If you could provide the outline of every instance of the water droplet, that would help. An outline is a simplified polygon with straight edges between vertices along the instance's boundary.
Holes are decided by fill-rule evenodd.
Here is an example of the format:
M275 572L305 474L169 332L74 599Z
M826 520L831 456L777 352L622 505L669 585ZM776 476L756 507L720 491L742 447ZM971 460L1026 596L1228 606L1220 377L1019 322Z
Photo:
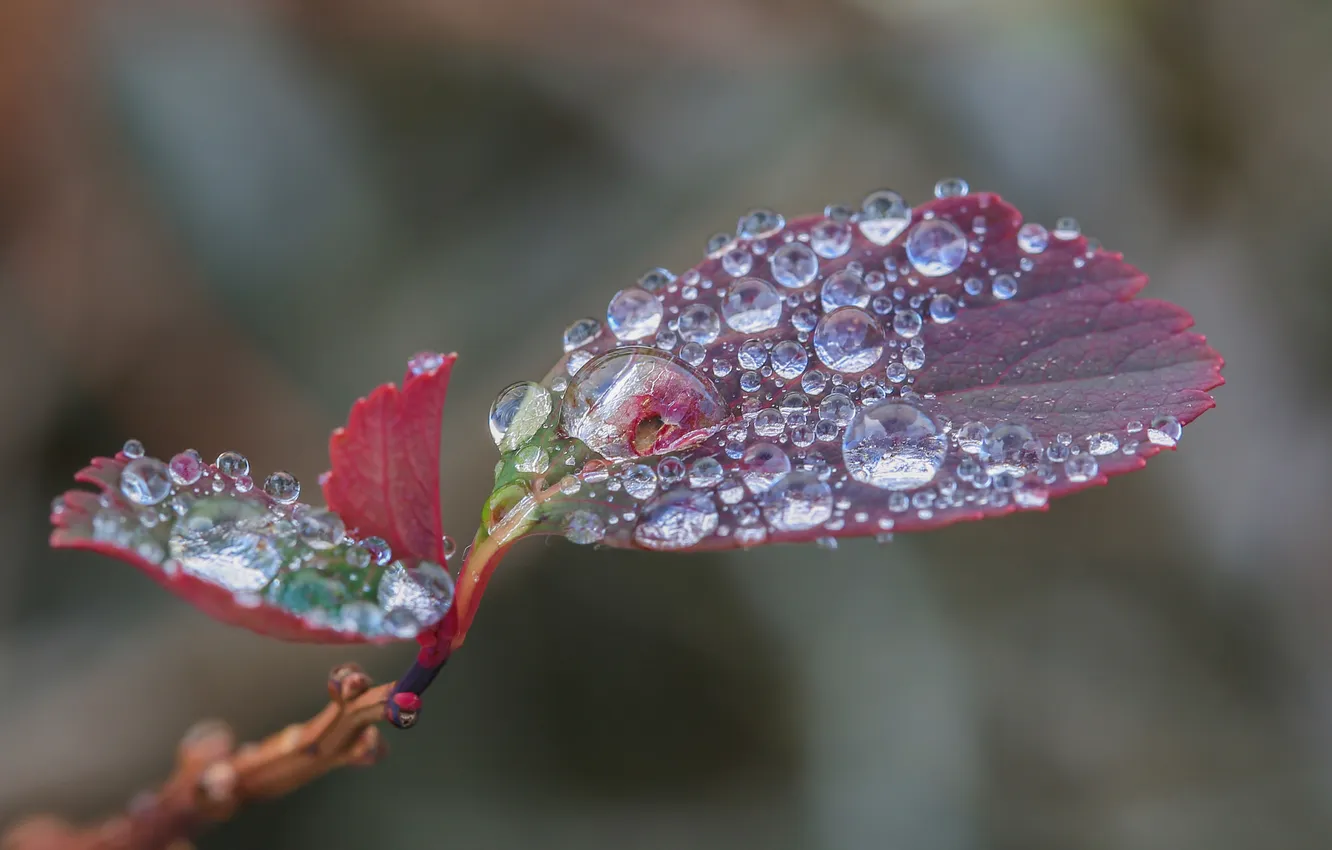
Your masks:
M885 402L862 410L854 417L843 438L843 454L848 471L854 479L882 489L905 490L920 487L932 481L943 465L947 454L947 442L932 419L918 409L906 404Z
M171 494L171 479L166 465L156 458L140 457L129 462L122 470L119 483L122 494L133 503L143 506L159 504Z
M423 627L430 626L443 618L452 604L454 596L454 582L448 571L439 565L424 561L409 569L400 562L396 562L386 569L380 580L377 592L377 601L385 613L386 624L402 611L410 616L411 623L404 622L401 631L394 634L401 636L410 630L412 637Z
M234 593L258 591L275 577L282 565L282 553L269 521L270 514L253 501L222 497L209 497L196 500L174 525L169 541L169 553L185 573L220 586Z
M818 257L810 247L801 242L793 242L785 245L775 251L771 258L771 268L774 281L787 288L800 288L812 282L818 274Z
M638 280L638 286L648 292L655 294L664 289L675 281L675 276L669 271L663 268L655 268L644 273Z
M815 369L807 372L801 377L801 386L803 391L812 395L817 395L823 392L826 387L827 381L827 376L820 370Z
M1166 447L1175 447L1182 435L1182 427L1176 417L1169 415L1163 415L1153 419L1147 432L1149 441L1154 444Z
M846 426L851 422L856 413L856 406L849 397L841 393L834 392L830 394L821 401L819 407L819 415L822 420L830 421L839 426Z
M791 471L792 466L789 458L780 447L772 443L760 442L747 447L741 460L741 472L744 483L752 493L764 493Z
M843 270L830 275L821 287L821 298L824 311L829 312L842 307L865 307L870 303L871 295L868 287L860 275L850 271Z
M142 442L136 439L129 439L123 445L121 452L130 460L144 457L145 450Z
M719 232L710 237L707 241L705 247L705 253L708 258L712 259L716 259L722 256L734 246L734 239L730 234Z
M374 563L379 566L384 566L392 560L392 550L388 543L382 537L373 536L363 539L359 544L370 556Z
M870 194L864 199L858 225L863 235L873 243L881 246L889 244L907 227L911 219L911 209L899 194L890 190L880 190Z
M984 290L984 282L979 278L975 277L971 277L964 282L963 287L966 294L974 296L980 295Z
M668 485L677 483L685 477L686 469L682 461L676 457L667 457L658 462L657 473L663 484Z
M563 349L567 352L584 346L596 339L601 333L603 328L602 323L596 318L587 317L577 320L567 327L563 335Z
M915 337L922 331L923 321L919 313L909 309L901 309L893 316L893 328L896 334L907 339Z
M1054 463L1063 463L1068 459L1071 453L1069 446L1058 442L1050 444L1047 448L1046 453L1047 459Z
M985 463L987 471L992 475L1005 472L1021 475L1034 468L1040 461L1043 449L1040 443L1026 426L1012 422L999 424L990 432L980 446L979 457Z
M700 345L696 343L687 343L681 347L679 354L680 359L692 366L696 367L702 364L706 357L706 350Z
M969 421L955 431L955 438L961 451L971 454L978 454L981 450L981 446L989 433L989 429L982 423L975 421Z
M750 370L757 370L766 364L768 357L768 351L760 340L748 340L740 346L737 356L737 361L742 368Z
M527 445L518 450L514 458L514 467L517 471L540 475L548 471L550 462L549 457L544 449L538 445Z
M810 244L816 254L825 259L836 259L846 254L850 247L852 239L852 232L850 224L846 220L841 221L829 219L815 225L810 232Z
M1101 432L1092 434L1087 438L1090 454L1099 456L1111 454L1119 450L1119 440L1115 435L1108 433Z
M346 526L339 515L325 509L315 508L300 513L296 518L297 532L303 542L315 549L329 549L341 543L346 533Z
M347 595L342 584L322 575L313 569L302 569L286 575L279 579L270 592L274 594L279 606L289 611L300 614L331 611L337 608Z
M719 334L721 326L719 317L713 308L704 304L692 304L683 310L678 319L678 333L684 340L705 345L709 344L715 340Z
M742 277L750 273L753 265L753 254L744 248L736 247L728 251L722 258L722 266L724 271L733 277Z
M894 361L888 364L886 368L886 376L891 383L899 384L906 380L909 374L906 366L902 363Z
M774 437L782 433L785 428L785 422L780 412L773 408L764 408L758 412L754 419L754 430L759 436Z
M248 475L250 466L247 458L239 453L231 450L220 454L216 460L215 465L222 474L232 477Z
M568 357L566 361L565 367L570 376L576 375L583 366L592 359L594 355L590 352L582 350L578 350L571 353Z
M410 374L414 376L433 375L445 362L444 356L440 353L428 351L422 351L412 356L408 361L407 367Z
M1024 252L1032 254L1039 254L1047 248L1049 241L1049 234L1045 227L1035 222L1030 222L1023 225L1019 230L1017 236L1018 245Z
M712 371L714 375L719 378L724 378L732 372L733 368L730 362L722 358L717 358L712 365Z
M689 480L690 486L699 489L709 489L715 487L721 482L724 473L722 465L713 457L703 457L696 460L691 464L689 472Z
M913 371L918 370L924 366L926 359L923 349L914 346L906 348L901 355L902 364L908 369Z
M819 317L817 313L808 307L801 307L793 311L791 318L791 324L798 332L808 332L813 330L817 324Z
M783 340L774 347L771 355L772 367L778 376L784 379L790 380L802 374L808 365L808 354L804 346L793 340Z
M1077 238L1081 232L1080 224L1074 217L1061 217L1056 221L1053 232L1054 237L1061 240L1071 240Z
M947 294L937 294L930 300L929 313L932 320L940 324L946 324L952 322L958 315L958 305L956 299Z
M275 501L285 505L295 502L299 497L301 489L300 483L294 475L284 471L277 471L268 476L264 481L263 488L266 494Z
M722 315L730 327L743 333L757 333L776 327L780 321L782 312L782 300L774 288L764 280L750 277L738 281L730 287L721 304Z
M621 290L609 302L607 313L607 325L618 339L630 341L642 339L655 334L663 316L663 306L659 299L642 289L634 287Z
M946 178L937 182L934 188L934 193L936 198L941 199L963 196L969 194L969 187L968 182L960 178Z
M657 486L656 474L652 468L645 464L635 464L626 469L623 475L623 487L625 492L635 499L644 500L650 497L656 492Z
M641 347L624 347L605 353L583 368L567 390L561 412L561 429L564 435L580 439L601 456L612 459L648 456L681 450L697 444L719 430L729 418L728 404L710 380L659 351Z
M769 524L778 530L787 532L802 531L819 526L831 517L833 504L832 489L813 472L801 470L790 473L764 494L762 500L763 512Z
M169 472L172 480L178 485L186 486L191 485L198 481L202 474L204 467L203 461L198 452L192 449L188 449L173 456L169 464Z
M881 357L884 345L884 335L877 322L865 312L857 308L846 307L825 315L814 330L813 341L816 354L824 365L838 372L849 373L862 372L872 367Z
M513 383L500 392L492 403L488 419L490 432L493 440L501 452L511 451L527 442L545 423L554 407L550 392L542 385L528 381Z
M1081 453L1068 458L1064 465L1065 473L1070 482L1078 483L1090 480L1098 474L1099 468L1098 463L1092 455L1085 453Z
M633 533L634 539L641 547L656 550L668 550L685 549L698 544L717 529L719 519L716 507L710 495L689 489L677 489L662 494L644 506L640 520Z
M785 220L783 216L775 211L764 209L755 209L740 218L737 228L738 238L751 240L767 238L781 231L785 226Z
M966 237L958 227L951 222L943 219L932 219L917 224L906 240L906 250L909 261L919 273L928 277L937 277L950 274L960 268L967 255Z
M570 514L565 523L565 536L570 542L581 545L588 545L597 543L604 539L606 530L604 521L596 514L586 510L576 510Z
M992 292L995 298L1002 300L1007 300L1012 298L1016 294L1018 287L1017 279L1013 276L1008 274L999 274L994 280L992 284Z

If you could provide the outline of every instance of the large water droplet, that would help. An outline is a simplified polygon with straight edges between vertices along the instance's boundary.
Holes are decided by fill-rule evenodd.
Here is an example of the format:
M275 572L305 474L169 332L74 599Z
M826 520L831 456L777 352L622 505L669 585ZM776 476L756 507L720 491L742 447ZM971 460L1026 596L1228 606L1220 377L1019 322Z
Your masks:
M657 476L653 469L645 464L634 464L624 471L622 478L622 485L626 493L636 499L643 500L648 498L656 492L657 486Z
M576 510L570 514L565 523L565 537L573 543L581 545L588 545L600 542L605 536L605 524L601 517L591 511L583 510Z
M818 323L813 334L815 352L822 363L837 372L852 373L865 371L875 365L882 355L884 343L883 331L871 316L858 308L846 307L825 315Z
M722 314L727 324L732 328L743 333L757 333L776 327L782 316L782 300L775 289L764 280L750 277L739 280L730 287L721 304Z
M618 339L632 341L650 336L656 332L663 315L663 305L657 297L642 289L632 287L618 291L609 303L607 313L607 323L612 332Z
M932 481L944 463L947 453L947 442L932 419L920 410L905 404L885 402L862 410L854 417L843 438L843 456L849 473L857 480L883 489L904 490L920 487Z
M140 457L129 462L122 470L119 483L122 494L133 503L143 506L154 505L164 501L170 493L172 484L166 464L154 458Z
M492 404L489 415L489 427L492 438L501 452L512 451L527 442L545 423L553 408L551 393L542 385L527 381L514 383L500 392Z
M1011 422L997 425L981 443L979 455L991 475L1007 472L1019 476L1034 468L1041 462L1043 447L1026 426Z
M842 307L867 307L871 297L870 290L860 275L848 270L842 270L828 277L821 289L821 298L824 311L829 312Z
M691 487L702 489L709 489L716 486L721 482L724 472L722 465L714 457L703 457L694 461L689 470L689 483Z
M236 451L227 451L219 454L215 464L221 473L230 477L235 477L248 475L250 467L248 459Z
M580 439L601 456L614 459L655 455L680 450L697 444L721 428L729 418L725 399L710 380L665 354L647 347L626 347L607 352L587 364L569 386L561 412L561 431L567 436Z
M800 288L812 282L818 274L818 257L808 245L800 242L791 242L776 250L771 257L771 267L774 280L779 284L788 288Z
M763 513L770 525L779 530L790 532L811 529L828 520L832 516L833 498L830 486L819 479L815 472L800 470L790 473L763 495Z
M962 231L951 222L943 219L930 219L917 225L905 241L908 260L919 273L928 277L937 277L950 274L960 268L967 255L967 241Z
M678 334L686 341L707 345L714 341L720 333L720 321L716 312L712 307L698 303L688 306L680 315L678 322Z
M179 485L192 485L200 479L204 466L202 459L198 452L192 449L188 449L173 456L169 465L169 473L173 481Z
M888 190L882 190L871 193L864 199L858 225L863 235L873 243L881 246L889 244L907 227L911 219L911 209L898 193Z
M719 517L713 499L708 493L682 488L662 494L644 506L639 524L634 529L633 538L640 546L655 550L673 550L689 548L698 544L717 529Z
M946 294L938 294L930 301L929 308L930 317L937 323L942 324L950 323L957 317L959 308L956 300L953 296Z
M439 622L452 605L454 594L454 582L449 573L439 565L428 562L422 562L409 569L400 562L396 562L386 569L380 580L377 592L378 603L385 612L386 619L393 619L397 612L408 612L419 628Z
M255 502L235 498L209 497L195 500L185 515L176 521L169 540L169 552L185 573L223 587L232 592L252 592L261 589L277 574L282 564L282 554L270 523L270 515Z
M746 448L741 460L741 474L744 482L751 492L762 493L767 491L791 471L792 466L789 458L780 447L771 443L761 442L752 444Z

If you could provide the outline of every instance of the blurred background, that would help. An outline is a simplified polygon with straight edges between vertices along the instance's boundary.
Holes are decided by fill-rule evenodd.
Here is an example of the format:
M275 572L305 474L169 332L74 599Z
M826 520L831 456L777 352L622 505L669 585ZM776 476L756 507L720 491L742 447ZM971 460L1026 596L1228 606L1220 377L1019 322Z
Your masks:
M84 819L112 811L166 774L177 739L195 719L218 715L255 738L320 708L327 668L351 655L383 680L401 672L413 650L352 651L278 644L211 622L130 569L100 557L45 548L47 506L85 460L137 436L154 452L243 450L259 473L286 467L312 487L326 460L326 437L358 395L402 374L405 358L423 347L461 352L445 417L445 530L468 539L495 460L483 419L494 392L515 379L538 379L558 354L560 331L652 265L682 270L700 258L704 239L756 204L802 214L888 185L919 201L943 175L1001 192L1037 221L1068 214L1154 276L1149 294L1182 303L1229 362L1217 409L1189 428L1180 453L1049 511L898 540L673 558L529 541L511 555L414 732L389 734L393 755L371 771L343 771L206 835L200 848L904 848L908 850L1321 850L1332 845L1332 538L1326 491L1332 478L1332 246L1332 5L1306 0L678 0L669 4L613 0L5 0L0 17L0 537L0 826L36 809Z

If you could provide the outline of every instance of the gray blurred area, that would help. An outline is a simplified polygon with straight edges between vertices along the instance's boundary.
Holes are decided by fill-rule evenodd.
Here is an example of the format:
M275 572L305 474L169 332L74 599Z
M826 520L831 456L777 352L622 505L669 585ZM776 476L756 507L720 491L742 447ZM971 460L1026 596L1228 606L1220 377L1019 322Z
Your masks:
M652 265L681 270L700 258L704 239L756 204L802 214L888 185L920 200L943 175L999 192L1044 223L1068 214L1154 276L1148 293L1182 303L1229 362L1218 406L1145 471L1033 514L826 553L809 546L674 557L526 542L504 563L464 650L431 692L418 728L390 735L391 758L368 771L344 771L209 833L201 850L225 848L886 848L912 850L1323 850L1332 845L1332 392L1332 203L1332 5L1312 0L676 0L125 0L7 0L0 8L0 604L0 826L36 809L87 819L116 809L167 772L176 740L195 719L218 715L255 738L318 709L327 668L350 656L387 680L408 664L412 648L355 651L279 644L213 623L129 568L95 556L45 548L47 506L85 459L137 436L154 452L243 450L259 472L287 467L314 489L329 434L353 401L426 347L460 352L444 424L445 529L469 539L495 460L483 420L494 392L553 363L561 330Z

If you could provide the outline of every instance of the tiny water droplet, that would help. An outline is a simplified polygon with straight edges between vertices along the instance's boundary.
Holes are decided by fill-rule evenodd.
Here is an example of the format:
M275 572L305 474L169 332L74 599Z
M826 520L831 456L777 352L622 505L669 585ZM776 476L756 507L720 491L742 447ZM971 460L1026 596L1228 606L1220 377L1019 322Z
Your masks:
M641 288L631 287L619 291L612 297L607 310L607 325L618 339L629 341L641 339L656 333L664 312L661 301L655 296Z
M822 285L821 292L822 307L826 313L842 307L867 307L870 301L871 294L867 285L860 275L844 269L829 276Z
M567 352L584 346L596 339L601 333L603 328L602 323L596 318L587 317L577 320L569 325L563 333L563 349Z
M1017 279L1013 276L1006 274L997 275L992 284L992 293L996 299L1007 300L1012 298L1016 294L1018 287Z
M850 224L845 220L837 220L829 219L815 225L810 232L810 244L816 254L825 259L836 259L846 254L852 243L852 232Z
M169 471L172 481L178 485L185 486L192 485L200 479L204 468L204 464L198 452L192 449L188 449L173 456L169 464Z
M411 375L416 376L433 374L445 363L445 357L440 353L428 351L422 351L411 357L408 362L408 370Z
M737 236L742 239L754 240L767 238L781 231L785 226L785 220L782 215L774 211L766 209L755 209L740 218L737 228Z
M679 316L677 329L680 337L687 341L707 345L714 341L720 333L721 323L716 311L711 307L704 304L691 304Z
M773 279L779 284L788 288L799 288L807 285L815 279L819 268L818 257L810 247L801 242L794 242L784 245L775 251L771 258L771 267Z
M136 439L129 439L124 443L121 451L128 459L137 459L144 456L145 450L142 442Z
M774 288L764 280L750 277L742 279L731 286L721 303L722 316L732 329L745 333L757 333L776 327L782 316L782 300Z
M222 474L233 478L237 476L248 475L250 467L248 459L236 451L228 451L220 454L216 460L215 465Z
M825 366L838 372L849 373L861 372L873 367L882 355L884 344L883 332L877 322L868 314L858 308L846 307L827 314L820 320L814 331L813 340L815 351L819 359Z
M1153 418L1147 433L1150 443L1167 447L1174 447L1182 436L1182 427L1177 418L1171 415L1164 415Z
M580 509L571 513L565 522L564 535L570 542L580 545L589 545L597 543L604 539L606 531L605 524L601 517L589 511Z
M1071 240L1077 238L1081 233L1081 228L1079 223L1076 218L1070 217L1061 217L1056 222L1054 227L1053 234L1058 240Z
M801 375L806 369L808 362L808 354L804 346L792 340L783 340L774 347L771 354L772 368L780 378L790 380Z

